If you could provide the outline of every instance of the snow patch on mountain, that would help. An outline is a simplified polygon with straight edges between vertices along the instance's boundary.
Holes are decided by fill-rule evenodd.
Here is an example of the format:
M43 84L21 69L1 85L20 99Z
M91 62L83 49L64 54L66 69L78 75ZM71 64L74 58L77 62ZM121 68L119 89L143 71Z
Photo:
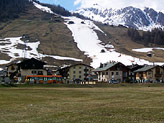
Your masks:
M14 60L18 59L19 58L38 58L49 57L60 60L66 60L81 61L79 62L83 61L81 59L66 57L60 56L48 55L39 53L37 50L40 44L40 41L34 42L28 42L26 43L20 39L23 37L11 37L9 38L1 39L0 42L1 46L0 44L0 52L7 55L11 57L12 58L8 61L4 60L0 60L0 64L7 64Z
M153 50L164 50L164 48L160 48L156 47L154 48L144 48L136 49L132 49L132 51L139 52L148 53L149 52L153 52Z
M89 20L84 20L74 17L65 17L65 20L67 20L66 24L68 28L72 31L72 34L74 38L74 40L77 44L77 45L80 50L85 52L85 54L89 56L93 60L91 64L94 68L99 67L100 63L105 63L111 61L116 61L121 62L126 65L131 65L132 63L136 63L141 65L146 64L150 64L150 65L154 64L148 61L130 56L116 52L113 45L109 44L105 45L103 45L101 39L100 41L95 31L96 30L102 31L91 21ZM157 63L155 64L163 65L163 63ZM70 21L74 22L71 24L69 24Z
M43 6L35 2L33 2L34 6L43 11L51 14L54 14L54 12L49 8L45 6Z

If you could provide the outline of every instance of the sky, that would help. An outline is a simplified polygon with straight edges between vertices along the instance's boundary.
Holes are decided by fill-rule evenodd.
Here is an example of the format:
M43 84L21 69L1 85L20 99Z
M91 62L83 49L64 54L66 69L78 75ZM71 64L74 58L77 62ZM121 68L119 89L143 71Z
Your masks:
M66 9L72 11L70 10L75 10L80 7L81 4L75 4L77 5L74 4L75 0L38 0L41 2L53 4L59 5L65 8Z
M164 0L40 0L38 1L48 3L60 5L67 9L68 10L75 10L81 7L90 7L94 4L98 4L103 7L108 8L121 8L129 6L137 7L143 9L141 8L147 7L152 8L159 11L163 11L164 13Z

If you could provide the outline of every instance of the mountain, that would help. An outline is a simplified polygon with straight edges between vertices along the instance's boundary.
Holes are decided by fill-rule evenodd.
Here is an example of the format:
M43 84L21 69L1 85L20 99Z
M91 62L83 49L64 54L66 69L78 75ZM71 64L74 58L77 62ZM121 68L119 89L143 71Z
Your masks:
M145 30L149 30L153 28L159 28L157 27L164 28L164 15L162 12L158 12L153 9L149 8L145 8L144 10L130 6L131 7L127 7L120 9L104 8L98 5L99 4L94 4L93 7L89 8L83 8L76 11L75 12L87 17L95 21L98 21L106 24L118 26L118 25L122 25L128 27L132 27L138 29Z
M153 59L147 57L147 50L139 49L146 47L141 43L137 43L133 41L128 35L128 29L122 26L117 27L95 22L84 17L78 14L73 14L69 12L63 8L59 6L46 4L41 3L35 0L26 0L21 5L17 6L19 0L15 0L15 4L10 4L10 11L2 11L1 15L2 14L10 15L12 16L4 16L4 20L0 20L0 66L4 66L13 62L18 61L24 58L32 58L32 57L46 61L49 66L63 66L81 62L86 64L90 64L95 68L99 66L101 62L104 63L110 61L118 61L124 63L125 65L129 65L133 63L144 64L152 64L153 61L161 65L164 60L163 55L164 49L156 47L157 48L150 48L149 51L153 51L154 55ZM6 3L6 10L8 7L9 2L5 2L10 0L2 0L4 5ZM20 8L20 11L16 10ZM16 12L12 13L12 10ZM143 33L141 30L139 33Z

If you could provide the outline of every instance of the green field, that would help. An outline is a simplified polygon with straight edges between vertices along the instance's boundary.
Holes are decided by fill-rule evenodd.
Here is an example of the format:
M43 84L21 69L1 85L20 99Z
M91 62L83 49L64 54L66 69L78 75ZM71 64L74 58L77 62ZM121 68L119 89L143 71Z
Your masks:
M140 123L151 123L149 122L157 123L164 122L164 84L123 84L119 85L74 85L56 85L43 87L43 85L35 86L22 85L17 87L8 87L0 86L0 122L5 123L9 123L22 122L24 123L29 122L31 123L36 122L41 123L50 122L65 123L129 123Z

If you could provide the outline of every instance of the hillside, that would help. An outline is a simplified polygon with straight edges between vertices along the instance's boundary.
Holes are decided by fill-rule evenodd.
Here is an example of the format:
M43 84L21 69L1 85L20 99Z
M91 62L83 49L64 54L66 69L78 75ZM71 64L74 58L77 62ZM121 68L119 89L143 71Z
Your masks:
M40 44L38 48L38 52L43 54L57 56L61 56L73 58L83 59L85 63L89 63L90 59L85 56L83 52L79 50L76 44L73 40L73 38L71 32L66 26L64 23L64 19L57 15L53 15L42 11L32 5L29 5L25 13L21 13L19 17L20 18L12 19L9 21L0 23L0 35L2 38L13 37L20 37L24 35L22 34L28 34L30 38L30 42L40 41ZM65 64L65 63L69 64L74 62L74 60L67 60L59 59L55 59L51 57L44 57L43 59L49 63L49 64L58 65ZM0 59L7 60L11 59L10 58L6 53L1 52ZM23 46L18 47L23 50Z
M128 28L122 27L123 26L118 27L114 26L110 26L99 23L96 24L108 35L109 39L110 40L102 39L104 38L100 36L102 40L104 40L106 42L111 42L115 47L117 51L123 54L129 55L134 57L147 60L153 62L164 62L164 56L163 58L164 50L162 47L164 47L163 45L155 45L150 47L146 46L142 43L135 42L129 37L127 31L128 33ZM148 50L146 51L140 52L140 50L137 51L139 52L134 51L133 49L140 49L143 48L151 49L151 48L154 50ZM147 55L148 51L150 51L155 55L151 58L147 57ZM151 47L161 47L161 50L160 48L154 49ZM143 33L143 31L138 31L141 33Z
M118 61L124 63L125 65L129 65L133 63L144 64L152 64L152 62L156 62L158 64L164 64L159 62L164 62L163 53L164 53L164 49L157 48L153 48L145 49L150 51L154 54L153 58L147 57L147 51L139 48L146 48L141 42L140 44L133 41L131 39L128 35L128 29L122 26L117 27L104 24L87 20L83 17L78 15L80 18L70 16L66 17L59 15L60 12L67 11L63 9L57 13L55 13L56 10L51 8L57 7L45 4L41 4L34 2L35 3L26 4L26 10L16 14L18 14L17 18L10 18L6 21L1 21L0 24L0 64L3 66L12 62L17 61L23 58L29 58L33 57L41 59L47 62L48 65L59 66L82 62L86 64L90 64L95 68L99 66L101 62L104 63L110 61ZM144 33L141 30L140 33ZM61 8L57 8L57 10Z

